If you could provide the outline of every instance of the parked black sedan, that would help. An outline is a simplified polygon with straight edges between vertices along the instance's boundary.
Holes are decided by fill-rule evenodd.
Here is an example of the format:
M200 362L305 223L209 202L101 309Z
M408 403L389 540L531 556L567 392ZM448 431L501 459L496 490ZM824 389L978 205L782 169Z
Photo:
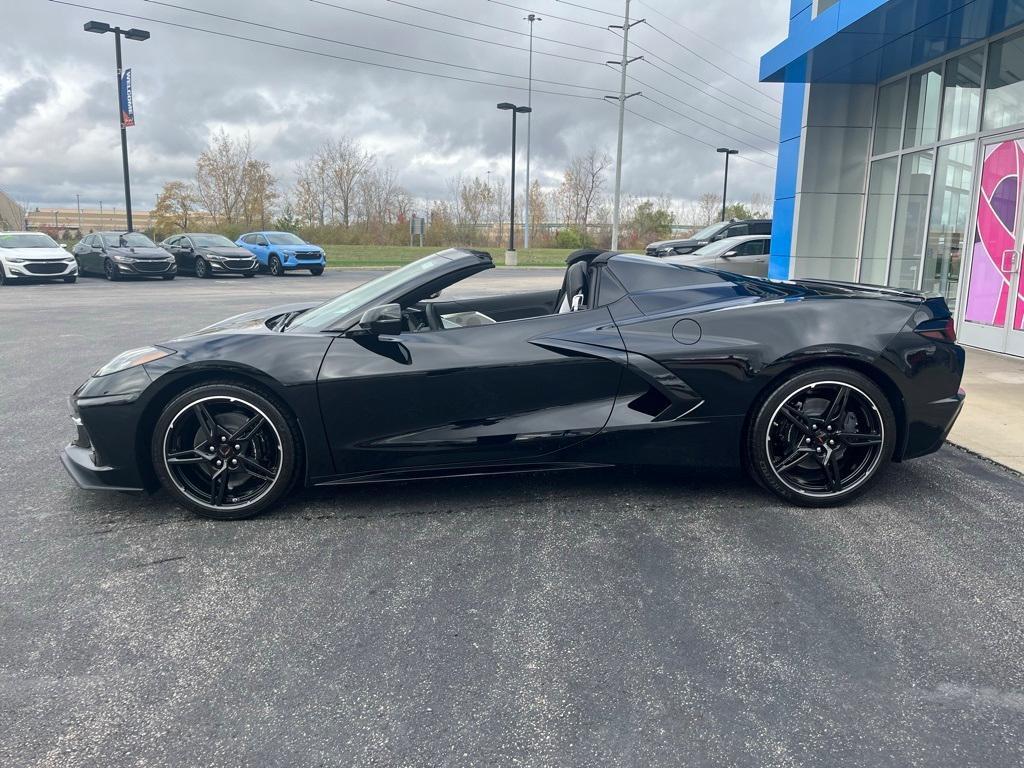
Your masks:
M174 255L179 271L189 272L200 278L207 278L222 274L236 274L251 278L259 269L259 262L249 251L236 245L229 239L219 234L201 233L185 233L169 237L159 244Z
M121 354L98 370L71 398L78 436L63 452L64 465L82 488L165 489L179 502L203 515L223 519L249 517L278 503L294 484L335 485L413 478L607 466L615 463L745 467L768 489L797 505L824 506L844 502L864 490L883 466L937 451L961 408L964 350L957 345L946 301L916 292L810 280L777 282L643 256L585 251L572 255L560 290L471 298L438 297L438 292L494 265L488 253L452 249L424 257L318 306L293 305L242 314L183 337Z
M116 281L128 276L160 277L166 280L174 280L177 271L175 259L169 252L158 246L144 234L137 232L110 231L89 234L75 245L72 252L77 262L80 274L96 274L105 276L108 280Z

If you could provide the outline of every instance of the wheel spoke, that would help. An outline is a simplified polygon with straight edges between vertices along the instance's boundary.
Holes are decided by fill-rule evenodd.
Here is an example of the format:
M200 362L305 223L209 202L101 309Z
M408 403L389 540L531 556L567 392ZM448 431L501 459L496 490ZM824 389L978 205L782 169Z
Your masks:
M878 434L844 433L836 433L837 438L850 447L862 447L878 445L882 444L882 436Z
M835 396L824 417L824 422L830 424L839 420L845 413L849 395L849 390L846 386L840 385Z
M264 421L264 417L260 414L256 414L238 430L229 437L229 442L242 441L246 441L252 438L262 425Z
M201 426L211 439L215 436L219 428L217 423L203 403L196 403L193 407Z
M791 406L787 404L781 408L780 413L783 417L790 421L803 435L810 436L814 433L813 429L807 422L802 415Z
M223 467L211 477L211 503L215 505L223 504L226 494L228 486L228 473L226 467Z
M829 491L834 492L839 492L842 488L842 482L841 473L835 452L832 452L826 460L824 460L821 464Z
M777 472L785 472L803 461L811 451L806 446L798 446L790 455L774 466Z
M198 463L207 461L209 457L204 455L198 448L194 448L173 453L167 455L166 460L168 464L185 464Z
M262 480L271 481L275 480L275 472L263 466L254 460L243 456L241 459L241 465L249 474Z

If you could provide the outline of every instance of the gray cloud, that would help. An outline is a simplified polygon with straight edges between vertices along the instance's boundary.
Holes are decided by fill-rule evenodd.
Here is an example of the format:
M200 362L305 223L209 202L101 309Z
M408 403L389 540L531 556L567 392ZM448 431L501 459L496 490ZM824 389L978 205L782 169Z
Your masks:
M80 192L84 201L118 204L121 192L111 37L85 34L81 25L92 18L151 30L149 42L124 42L125 65L133 67L137 126L129 130L134 196L140 206L151 204L164 180L191 176L195 158L215 129L251 135L256 152L289 185L296 165L320 142L346 133L357 137L398 169L402 184L419 198L443 195L446 178L456 173L508 172L509 116L494 109L499 100L526 101L526 93L509 87L526 81L409 60L208 17L141 0L92 0L104 13L41 2L22 2L4 12L6 22L24 32L0 43L0 181L16 198L41 205L68 203ZM726 137L725 132L774 153L775 128L754 120L778 109L776 88L756 85L762 96L730 79L723 70L755 85L756 58L784 36L789 4L786 0L731 0L700 4L678 0L646 0L633 6L652 23L634 28L632 40L650 51L629 72L669 96L644 88L646 95L697 121L665 111L644 97L630 100L629 108L714 146L725 142L744 150L730 177L736 199L772 191L773 171L743 159L774 160ZM551 94L544 91L595 97L618 90L618 73L600 63L621 49L621 40L602 28L616 19L552 0L518 1L517 5L594 24L586 27L548 17L536 27L537 34L563 43L535 40L532 148L533 175L544 183L556 180L570 154L595 146L614 152L616 107L600 100ZM455 38L297 0L284 3L267 0L171 0L176 4L374 48L525 77L527 54L483 40L525 47L527 38L372 0L330 0L378 15L453 31L475 39ZM720 184L720 158L710 146L627 114L623 177L625 192L691 198ZM486 0L411 0L438 11L525 31L524 13ZM164 25L157 19L349 58L507 85L479 84L381 68ZM622 4L611 0L587 0L596 7L618 12ZM658 34L656 29L713 62L713 66ZM712 86L728 105L699 92ZM540 54L555 53L587 60L586 64ZM759 139L725 124L729 122L762 135ZM700 115L674 97L715 115Z

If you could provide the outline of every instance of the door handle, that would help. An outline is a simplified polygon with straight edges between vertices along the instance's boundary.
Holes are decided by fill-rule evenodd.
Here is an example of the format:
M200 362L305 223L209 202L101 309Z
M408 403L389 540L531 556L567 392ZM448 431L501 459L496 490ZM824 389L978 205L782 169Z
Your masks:
M1001 271L1007 274L1013 274L1019 271L1021 255L1020 252L1012 249L1008 249L1003 252L1000 265ZM1009 254L1009 259L1007 258Z

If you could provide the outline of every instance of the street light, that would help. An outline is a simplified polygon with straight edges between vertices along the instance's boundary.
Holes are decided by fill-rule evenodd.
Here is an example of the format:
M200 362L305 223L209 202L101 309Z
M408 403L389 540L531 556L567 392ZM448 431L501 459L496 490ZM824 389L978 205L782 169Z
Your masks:
M118 112L120 127L126 216L127 230L133 231L132 211L126 130L121 107L121 86L122 70L121 39L122 35L129 40L142 41L149 39L150 33L144 30L133 28L124 30L119 27L112 27L107 23L96 21L89 21L84 26L84 31L100 34L112 32L115 38L116 72L116 78L118 98Z
M517 114L522 113L528 114L533 110L528 106L517 106L507 102L497 104L498 110L510 110L512 114L512 142L511 165L511 196L510 215L509 244L505 256L505 266L517 266L517 255L515 250L514 235L515 184L516 136Z
M730 148L720 147L716 151L725 155L725 168L723 192L722 209L721 220L725 222L727 200L728 178L729 156L739 153L739 150Z
M530 249L530 228L531 224L530 207L531 188L530 183L532 114L528 114L527 122L526 171L526 187L524 233L524 248ZM532 107L532 66L533 44L533 27L535 22L542 21L541 17L531 13L523 19L528 21L530 25L529 40L528 89L528 106Z

